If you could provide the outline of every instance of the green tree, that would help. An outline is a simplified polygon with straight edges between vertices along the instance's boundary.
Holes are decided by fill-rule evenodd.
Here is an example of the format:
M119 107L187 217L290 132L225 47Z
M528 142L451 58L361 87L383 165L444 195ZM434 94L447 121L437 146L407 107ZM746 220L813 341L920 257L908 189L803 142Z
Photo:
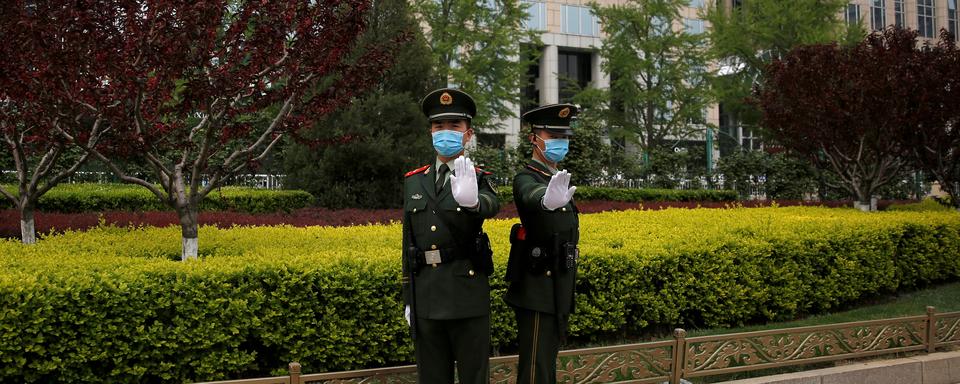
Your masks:
M478 114L472 121L474 127L481 130L498 126L503 119L517 116L512 109L521 102L518 91L525 83L527 69L536 56L520 54L520 42L537 46L539 40L537 32L525 30L522 24L526 17L526 6L519 0L414 0L413 4L420 22L426 26L424 33L431 52L434 71L432 86L438 88L453 84L473 96L479 107Z
M399 51L395 65L389 70L376 88L364 94L353 103L317 122L303 140L288 140L283 152L283 162L286 176L285 187L307 190L316 196L318 205L330 208L358 207L363 208L384 208L397 207L401 201L403 173L432 160L434 154L428 134L428 124L419 107L419 98L428 91L431 73L429 49L421 36L416 33L419 28L412 16L409 5L403 0L379 0L373 2L369 29L363 39L367 41L387 40L400 33L412 33L415 37Z
M600 52L604 60L603 69L612 76L609 90L602 91L607 99L606 118L614 136L623 136L635 141L646 154L656 150L670 150L670 140L684 139L704 131L705 126L704 111L712 100L710 91L706 40L704 34L686 32L679 9L687 4L687 0L632 0L620 5L601 6L594 2L591 6L599 18L606 34Z
M708 6L703 18L711 25L708 35L711 45L712 56L718 60L720 69L713 86L718 98L727 112L742 123L753 127L760 116L755 107L745 102L750 95L755 84L759 83L764 69L775 59L780 59L795 46L838 41L859 41L864 34L853 32L862 28L858 25L849 28L839 16L846 5L847 0L748 0L735 7Z

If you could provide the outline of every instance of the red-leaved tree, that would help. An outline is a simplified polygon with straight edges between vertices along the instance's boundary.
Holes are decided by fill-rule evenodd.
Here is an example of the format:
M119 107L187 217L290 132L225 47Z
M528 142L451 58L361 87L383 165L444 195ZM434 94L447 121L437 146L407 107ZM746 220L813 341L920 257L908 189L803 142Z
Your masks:
M0 195L12 202L19 212L22 243L30 244L36 241L34 215L35 206L39 198L53 187L71 175L90 158L90 154L76 149L68 139L56 133L58 126L73 126L76 139L84 141L83 145L95 147L106 129L102 118L82 105L98 104L96 90L100 83L101 62L89 59L89 48L98 37L88 32L82 24L67 22L64 14L43 14L48 10L34 2L16 1L0 2L0 131L1 138L0 155L15 169L16 185L9 190L0 185Z
M923 113L919 114L915 130L903 132L903 140L907 145L909 158L913 160L916 167L932 175L939 183L942 189L950 195L953 206L960 210L960 192L958 184L960 180L960 106L960 52L949 33L941 31L940 39L936 45L922 49L917 54L921 63L926 66L926 70L917 76L917 83L913 91L921 94L922 98L919 107L923 109Z
M269 153L285 134L295 135L314 120L351 101L352 97L377 82L390 63L394 50L405 36L362 47L357 43L364 30L369 0L272 1L216 0L55 0L40 2L15 0L16 6L33 10L20 14L21 23L43 24L52 29L65 24L93 37L76 49L86 54L80 61L97 63L94 73L98 82L82 89L97 96L89 100L66 98L61 102L83 108L89 119L55 121L53 127L61 137L106 165L123 181L144 186L177 212L180 219L184 259L198 256L198 206L201 200L231 175L255 165ZM90 125L100 120L106 134L94 143L89 138ZM44 45L39 36L28 44Z
M915 31L891 28L871 35L853 47L843 47L835 44L802 46L794 49L782 60L774 61L768 68L754 100L762 111L762 123L777 141L791 150L824 160L838 177L840 186L857 199L860 209L869 209L871 199L881 187L894 181L905 164L904 155L907 148L902 137L909 132L915 132L925 113L926 93L918 90L921 80L928 76L930 63L919 53Z

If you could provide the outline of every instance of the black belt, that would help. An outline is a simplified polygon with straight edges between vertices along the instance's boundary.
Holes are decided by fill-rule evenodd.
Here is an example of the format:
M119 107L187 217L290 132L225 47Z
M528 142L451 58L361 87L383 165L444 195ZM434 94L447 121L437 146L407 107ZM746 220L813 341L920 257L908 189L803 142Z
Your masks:
M457 247L450 247L448 248L442 248L435 250L429 250L425 251L417 249L416 259L417 265L420 266L447 263L451 262L457 259L469 259L471 254Z

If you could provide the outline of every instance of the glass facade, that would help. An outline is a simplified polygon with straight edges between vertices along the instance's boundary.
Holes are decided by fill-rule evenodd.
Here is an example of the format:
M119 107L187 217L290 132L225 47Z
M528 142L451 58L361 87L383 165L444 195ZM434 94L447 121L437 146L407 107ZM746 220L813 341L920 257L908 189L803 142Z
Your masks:
M957 0L947 0L948 6L947 12L948 20L948 29L954 40L957 40L957 33L958 29L957 22Z
M599 24L597 19L589 7L585 7L566 5L562 5L561 10L561 27L562 33L568 34L588 36L599 36Z
M684 23L685 27L687 33L692 34L699 34L704 33L705 30L704 21L699 19L684 19Z
M526 9L527 17L524 21L524 28L531 30L546 30L546 4L542 2L526 1L522 3L528 7Z
M848 24L855 24L860 22L860 6L857 4L848 4L845 17Z
M591 53L585 52L559 51L558 56L559 98L560 103L571 102L574 95L581 89L586 88L591 80L592 71L591 64Z
M873 0L871 6L871 21L873 30L878 31L883 29L886 27L885 12L886 8L885 6L886 0Z
M905 27L905 21L904 0L894 0L895 25L898 27Z
M936 33L935 18L935 0L917 0L918 24L917 30L918 30L921 36L931 38L935 37Z

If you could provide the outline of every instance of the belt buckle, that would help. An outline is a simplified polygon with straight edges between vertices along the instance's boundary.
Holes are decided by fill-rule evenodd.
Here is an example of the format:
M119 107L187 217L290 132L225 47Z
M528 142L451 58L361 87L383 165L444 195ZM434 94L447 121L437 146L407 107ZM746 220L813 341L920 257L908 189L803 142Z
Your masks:
M433 250L424 252L425 260L426 264L438 264L442 263L441 255L439 250Z

